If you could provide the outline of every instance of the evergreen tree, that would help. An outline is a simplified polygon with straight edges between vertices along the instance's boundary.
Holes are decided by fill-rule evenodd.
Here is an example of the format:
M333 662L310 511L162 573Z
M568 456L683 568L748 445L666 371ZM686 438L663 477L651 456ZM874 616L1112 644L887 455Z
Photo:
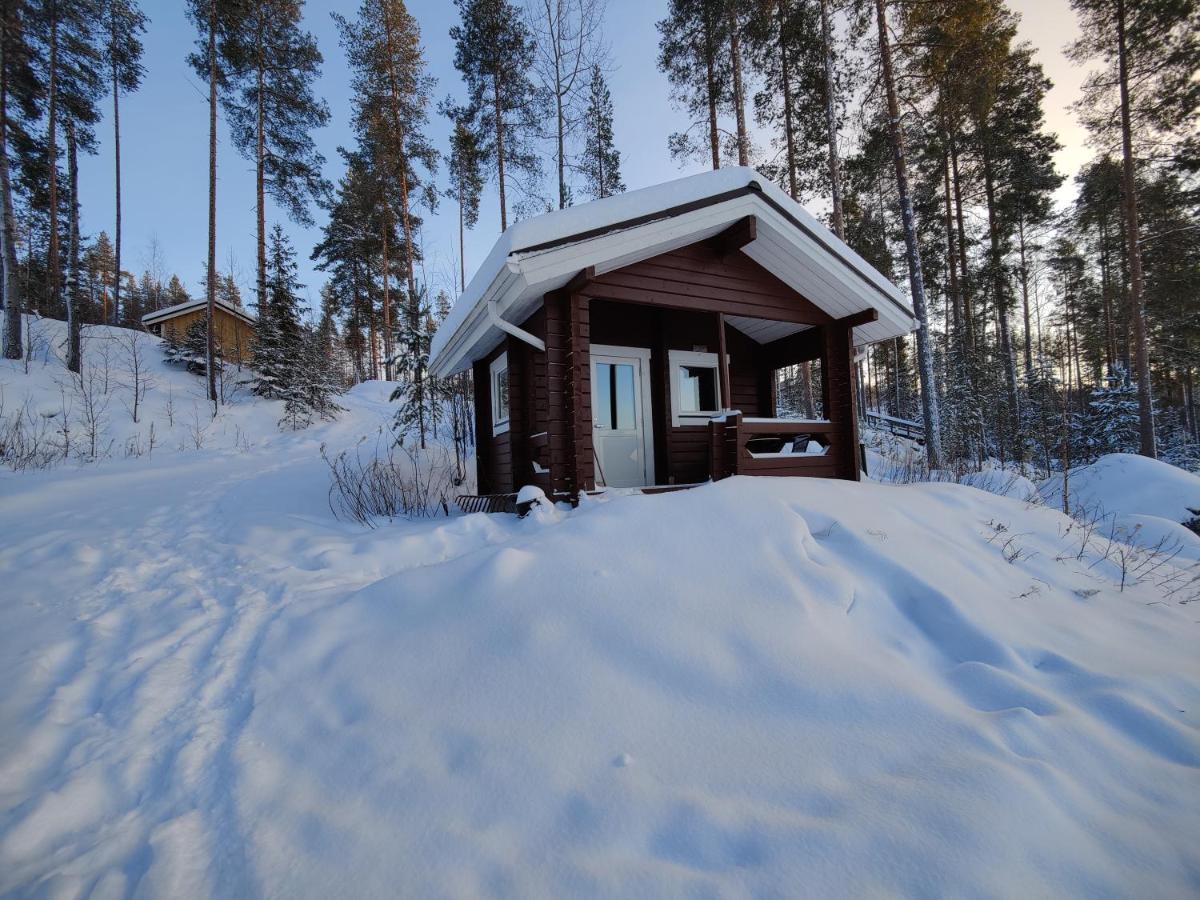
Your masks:
M1093 389L1089 401L1089 413L1086 431L1089 441L1089 449L1093 457L1109 453L1136 453L1139 445L1139 416L1137 388L1131 383L1128 372L1119 367L1106 379L1106 383Z
M212 403L215 417L219 400L217 391L215 330L213 323L217 283L216 245L217 171L217 108L219 91L228 89L231 77L236 74L238 61L237 42L230 37L241 33L241 19L246 10L238 0L188 0L188 14L198 31L197 50L189 56L188 61L198 75L208 83L209 145L208 188L208 251L206 271L206 372L208 380L208 398Z
M710 155L712 169L719 169L722 161L722 133L718 121L719 114L733 102L725 86L732 82L731 57L722 51L728 42L728 22L721 0L669 0L667 17L657 23L659 34L659 69L665 73L671 86L671 98L692 120L686 131L673 133L667 142L673 157L680 160ZM698 144L693 133L697 128L704 132L707 141Z
M533 180L541 175L540 162L531 142L538 132L544 101L529 76L534 64L535 43L518 10L507 0L455 0L462 23L451 28L450 35L455 43L455 66L462 75L468 90L468 100L463 117L475 135L482 159L493 166L499 194L501 232L508 227L508 179L513 178L521 185L520 176ZM528 195L534 193L530 184L523 184L523 192Z
M309 202L321 199L329 188L321 173L324 160L313 141L312 132L328 123L330 115L326 102L313 94L314 83L319 76L322 57L314 37L301 27L303 0L244 0L247 7L228 36L226 53L231 71L230 82L222 97L231 128L234 145L243 157L254 162L256 185L256 296L260 307L266 290L267 248L266 201L267 195L300 225L312 225Z
M1151 379L1149 342L1144 305L1144 280L1135 151L1135 129L1142 147L1156 143L1173 148L1195 147L1195 127L1200 118L1200 85L1195 76L1200 67L1200 5L1191 0L1072 0L1072 6L1081 16L1081 36L1072 49L1077 60L1100 59L1104 66L1087 80L1079 106L1088 119L1089 128L1102 140L1118 133L1121 147L1124 226L1129 272L1129 305L1134 352L1133 369L1139 391L1139 453L1151 457L1157 456Z
M189 302L191 298L187 290L177 275L172 274L163 293L163 307L168 307Z
M100 117L99 104L105 88L101 25L103 20L100 0L40 0L32 4L32 23L38 38L38 53L44 55L46 70L46 123L45 154L46 214L48 218L47 276L51 309L57 312L61 307L62 260L60 244L62 201L58 187L59 130L62 120L73 124L78 149L92 153L95 148L94 126Z
M451 151L448 162L450 181L449 195L458 205L459 234L460 290L465 290L465 228L474 228L478 221L480 197L483 180L481 170L481 155L477 137L464 121L456 119L451 138Z
M761 5L749 20L747 32L755 69L760 78L760 89L754 96L755 115L759 124L775 130L772 142L783 159L766 167L766 172L795 199L799 200L828 184L826 117L825 46L823 41L819 11L814 0L799 0L799 2Z
M887 114L899 205L905 241L912 301L917 321L917 344L922 414L924 422L927 461L931 469L939 468L941 460L941 427L934 376L933 354L923 272L917 236L917 226L909 187L908 166L893 67L884 0L875 0L875 8L881 64L887 104Z
M585 190L588 196L598 199L624 192L626 188L621 178L620 167L620 153L615 146L613 134L613 108L611 96L600 65L593 65L590 77L587 106L584 118L585 146L580 166L585 182Z
M298 293L302 286L298 282L295 252L280 225L276 224L272 230L269 241L265 303L260 303L254 354L255 379L253 389L257 394L269 398L286 399L297 396L304 337L300 319L302 312Z
M383 330L385 373L390 380L395 356L393 302L391 294L392 258L399 255L407 289L407 307L417 304L415 278L415 236L419 223L413 208L418 197L433 209L437 196L433 182L438 156L424 134L433 84L425 69L418 24L400 0L365 0L354 22L336 16L344 47L355 73L355 126L362 160L372 167L373 174L383 190L379 191L383 290ZM392 234L397 219L404 237L398 248Z
M22 319L26 298L18 272L16 215L14 205L13 166L29 159L31 143L30 130L40 117L43 86L34 64L35 55L30 28L31 14L27 0L0 0L0 231L0 242L3 246L0 304L5 308L3 350L4 358L19 359L23 356Z
M111 289L117 283L115 252L107 232L102 230L97 236L93 244L83 252L82 263L89 287L86 318L91 321L107 324L121 321L122 317L120 311L115 307L116 299Z
M121 182L121 161L120 96L122 91L131 92L139 88L144 71L141 61L143 47L139 36L145 31L146 17L134 0L104 0L103 18L104 40L103 47L109 71L109 85L113 104L115 223L114 265L112 287L114 317L121 308L122 281L121 276L122 209Z

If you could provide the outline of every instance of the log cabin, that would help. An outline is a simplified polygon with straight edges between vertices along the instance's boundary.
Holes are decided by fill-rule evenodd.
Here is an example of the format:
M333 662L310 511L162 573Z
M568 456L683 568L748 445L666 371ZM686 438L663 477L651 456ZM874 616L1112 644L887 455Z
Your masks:
M214 310L214 338L224 360L245 365L252 361L256 321L245 309L217 300ZM185 339L189 328L195 323L204 319L206 312L206 298L200 298L187 301L145 314L142 318L142 325L149 331L171 342L179 343Z
M533 484L554 498L576 500L580 492L610 487L650 489L686 485L738 475L806 476L859 479L860 454L853 368L854 347L907 334L916 326L910 305L896 287L769 180L747 167L714 171L539 216L507 228L438 330L431 347L431 372L437 377L473 373L479 494L507 494ZM799 411L794 397L783 396L781 374L804 363L814 374L815 407Z

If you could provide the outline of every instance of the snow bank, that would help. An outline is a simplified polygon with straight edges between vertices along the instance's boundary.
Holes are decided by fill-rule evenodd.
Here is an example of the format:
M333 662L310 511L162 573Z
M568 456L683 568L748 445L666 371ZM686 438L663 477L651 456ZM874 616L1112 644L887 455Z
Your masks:
M1189 511L1200 509L1200 477L1170 464L1133 454L1110 454L1085 467L1072 469L1069 480L1070 505L1077 508L1098 507L1106 511L1160 517L1175 522L1184 522L1196 514ZM1040 491L1048 504L1061 507L1062 489L1062 476L1055 476L1042 483Z
M545 896L1192 895L1200 885L1196 791L1200 746L1196 615L1151 579L1117 591L1118 562L1077 548L1071 522L1057 512L949 484L899 486L796 479L735 479L679 493L599 499L554 517L471 516L364 531L330 519L313 435L302 433L239 455L204 453L8 479L0 509L0 685L0 893L51 895Z
M1108 454L1088 466L1072 470L1068 481L1070 508L1073 515L1097 519L1101 528L1139 545L1168 547L1185 558L1200 562L1200 537L1180 524L1194 518L1200 507L1200 477L1170 464L1133 454ZM1041 483L1039 491L1047 504L1058 508L1062 506L1063 480L1060 474Z

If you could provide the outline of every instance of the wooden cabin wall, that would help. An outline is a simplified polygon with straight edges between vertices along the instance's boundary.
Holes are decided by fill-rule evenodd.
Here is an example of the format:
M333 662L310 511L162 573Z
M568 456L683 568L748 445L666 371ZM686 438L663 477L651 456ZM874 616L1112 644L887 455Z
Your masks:
M491 352L473 364L473 382L475 398L476 432L476 461L478 490L480 494L507 493L513 490L513 475L510 436L512 432L511 413L509 432L493 435L491 397L490 364L502 353L509 349L505 340ZM510 403L512 394L512 387L510 382Z
M255 331L249 324L217 307L214 311L214 338L226 361L248 363L252 360ZM206 314L206 310L202 307L162 321L160 333L164 339L181 342L186 339L188 330L195 322L203 320Z
M653 420L656 480L661 484L685 484L706 480L709 468L708 426L673 426L670 387L669 350L717 352L717 319L714 313L687 311L593 299L591 303L591 339L593 344L648 348L651 352L651 400ZM761 364L756 343L727 324L727 350L730 360L731 406L750 416L773 416L772 372Z

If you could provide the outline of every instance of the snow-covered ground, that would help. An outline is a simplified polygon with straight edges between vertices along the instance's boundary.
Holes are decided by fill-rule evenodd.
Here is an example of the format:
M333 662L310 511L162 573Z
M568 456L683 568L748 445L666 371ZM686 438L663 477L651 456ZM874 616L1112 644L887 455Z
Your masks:
M342 400L343 418L295 434L278 431L272 406L250 399L229 410L229 443L0 477L0 895L47 896L741 896L978 895L1194 896L1200 889L1200 665L1197 617L1179 560L1164 563L1116 550L1052 508L953 484L900 485L744 477L669 495L616 497L525 518L477 514L364 529L331 516L320 446L346 447L387 420L386 385L363 385ZM8 399L27 376L11 369L0 375Z

